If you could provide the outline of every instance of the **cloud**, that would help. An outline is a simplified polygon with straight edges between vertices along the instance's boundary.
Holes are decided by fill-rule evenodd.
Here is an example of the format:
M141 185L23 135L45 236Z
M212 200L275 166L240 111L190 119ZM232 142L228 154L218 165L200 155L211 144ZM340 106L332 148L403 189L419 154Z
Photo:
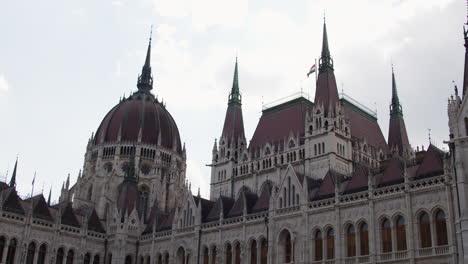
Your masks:
M111 4L113 6L117 7L121 7L125 4L121 1L115 0L116 1L112 1Z
M10 88L10 86L5 77L3 74L0 74L0 91L8 91Z
M191 184L192 193L196 195L197 194L198 188L200 188L200 192L202 197L209 197L210 179L209 175L204 174L200 166L202 163L199 161L188 159L186 163L187 167L187 173L186 177L189 181Z
M191 20L191 26L194 31L205 31L208 26L219 25L238 28L243 24L244 20L248 13L248 0L239 0L237 1L225 0L153 0L153 7L156 13L161 16L166 17L182 18L189 17Z

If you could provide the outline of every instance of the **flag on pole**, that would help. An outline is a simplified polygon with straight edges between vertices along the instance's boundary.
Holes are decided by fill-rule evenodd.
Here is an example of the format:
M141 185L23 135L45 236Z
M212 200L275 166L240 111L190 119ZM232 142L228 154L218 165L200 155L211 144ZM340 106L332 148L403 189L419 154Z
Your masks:
M311 66L311 69L310 67L308 74L307 72L307 77L310 77L308 76L316 71L316 64L315 64Z

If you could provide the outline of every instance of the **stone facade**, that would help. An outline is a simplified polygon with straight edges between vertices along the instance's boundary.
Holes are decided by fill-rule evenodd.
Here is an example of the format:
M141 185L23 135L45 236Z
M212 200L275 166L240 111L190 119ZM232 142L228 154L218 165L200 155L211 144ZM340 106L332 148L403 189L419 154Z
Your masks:
M185 147L181 146L177 126L163 104L153 96L149 46L146 61L138 81L138 91L121 101L109 113L88 143L82 172L72 187L68 178L62 189L59 204L52 205L41 195L21 200L16 191L16 165L9 184L0 183L0 263L44 263L59 264L87 263L146 264L233 263L266 264L291 263L468 263L468 174L464 166L468 156L468 113L465 92L468 88L468 66L466 66L462 98L456 93L449 101L448 109L450 136L450 153L445 153L431 144L425 149L411 149L404 124L403 109L397 97L395 77L393 73L390 131L391 144L386 143L374 114L349 97L338 95L325 24L315 103L301 95L265 109L248 146L244 132L237 60L222 135L212 148L210 200L193 194L185 177ZM465 31L465 45L468 50L468 36Z

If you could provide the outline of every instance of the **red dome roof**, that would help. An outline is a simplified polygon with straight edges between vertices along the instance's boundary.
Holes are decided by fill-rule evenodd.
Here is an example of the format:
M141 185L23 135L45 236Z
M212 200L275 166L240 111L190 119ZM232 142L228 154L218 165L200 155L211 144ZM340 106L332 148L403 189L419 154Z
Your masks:
M108 143L113 142L138 142L141 135L141 143L153 144L177 151L178 153L182 153L181 143L178 128L173 118L163 105L149 93L137 92L122 101L110 110L101 123L96 133L94 144Z

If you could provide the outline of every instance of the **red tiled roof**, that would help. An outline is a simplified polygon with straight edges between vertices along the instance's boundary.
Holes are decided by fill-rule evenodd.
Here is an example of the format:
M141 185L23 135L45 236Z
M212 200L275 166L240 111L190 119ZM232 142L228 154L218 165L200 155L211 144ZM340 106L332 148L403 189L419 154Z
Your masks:
M269 206L271 193L269 188L263 188L263 189L259 197L252 208L251 212L254 213L265 211L267 211L269 210Z
M359 165L355 168L355 169L352 175L352 177L350 181L347 185L344 193L346 194L354 192L362 191L367 189L368 185L368 170L365 166Z
M303 135L305 130L305 121L304 121L306 112L310 111L312 104L311 102L304 98L298 98L280 105L264 110L256 129L250 142L249 149L252 150L265 144L270 142L271 143L279 142L286 139L290 134L291 131L295 135Z
M21 200L18 195L15 189L14 188L10 188L5 190L5 198L3 204L3 210L15 213L23 214L24 215L25 213L24 209L21 204Z
M32 198L33 208L33 213L34 217L40 218L42 219L49 220L49 221L53 219L46 201L42 194Z
M167 230L172 228L173 220L174 220L175 212L173 209L169 214L168 213L162 222L161 225L157 224L157 230ZM159 218L158 219L159 221Z
M61 222L62 224L76 227L80 227L80 224L72 207L72 203L68 203L66 207L65 207L61 217Z
M105 229L103 227L101 222L98 217L96 212L94 208L92 211L92 212L89 217L88 222L88 228L89 230L101 233L105 233Z
M248 208L246 208L247 213L250 213L252 208L257 200L257 196L254 194L248 191L242 191L238 198L233 205L226 218L233 217L235 217L243 215L244 209L245 205Z
M230 198L222 196L220 196L210 211L205 219L208 222L212 221L216 221L220 219L221 209L223 212L224 217L227 217L228 214L234 203L234 200Z
M335 179L338 175L337 173L332 170L329 170L325 176L319 188L319 189L315 195L314 199L323 199L327 198L334 197L335 193Z
M317 88L315 94L314 103L318 106L323 105L325 113L328 113L330 105L334 109L339 101L338 93L335 76L332 70L327 70L319 73L317 83Z
M388 147L377 120L371 117L367 114L363 113L351 106L349 102L344 102L344 107L346 115L349 119L350 123L351 137L361 139L366 139L368 144L373 146L377 148L382 148L385 154L388 152Z
M228 142L232 139L236 140L245 138L243 119L242 110L240 105L234 104L230 104L227 109L224 124L222 133L222 137L227 138Z
M125 181L119 186L119 192L117 202L117 207L122 216L123 217L127 215L130 215L134 209L138 210L139 209L138 202L139 204L138 194L139 196L138 187L136 183L137 182L127 181L123 180Z
M403 117L396 114L394 115L391 115L389 124L389 128L388 145L390 148L397 147L399 155L403 156L403 151L405 150L409 150L410 146L406 129Z
M381 186L385 186L400 183L404 181L403 168L403 164L399 158L392 158L389 162L388 167L384 170L382 178L379 185Z
M169 149L174 149L181 154L182 150L179 132L176 124L171 115L161 103L149 97L143 97L140 95L133 95L121 102L109 111L101 123L96 133L94 143L99 144L103 142L114 142L118 141L118 136L121 132L121 141L137 141L140 129L142 132L142 143L158 144L158 137L161 136L161 145Z
M419 178L429 177L443 174L444 170L443 169L443 152L431 144L428 148L426 152L423 160L416 172L416 177Z

